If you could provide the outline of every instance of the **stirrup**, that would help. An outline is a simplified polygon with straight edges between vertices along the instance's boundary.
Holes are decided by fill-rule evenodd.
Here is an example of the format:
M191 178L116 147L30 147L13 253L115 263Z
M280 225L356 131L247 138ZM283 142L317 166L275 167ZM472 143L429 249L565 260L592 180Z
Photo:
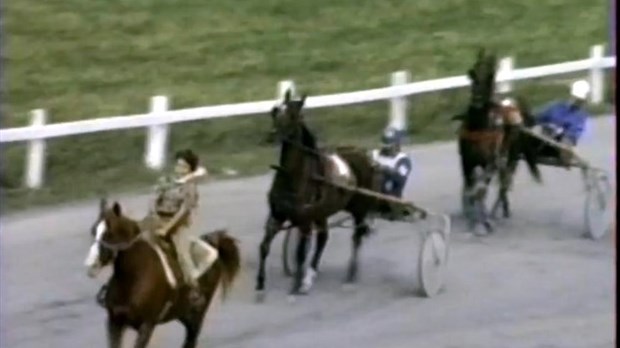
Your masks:
M107 293L108 288L108 284L104 284L99 291L96 296L96 303L105 308L105 300Z
M204 294L202 293L199 285L192 285L188 284L188 293L187 295L189 300L192 305L197 307L202 306L205 302L206 300Z

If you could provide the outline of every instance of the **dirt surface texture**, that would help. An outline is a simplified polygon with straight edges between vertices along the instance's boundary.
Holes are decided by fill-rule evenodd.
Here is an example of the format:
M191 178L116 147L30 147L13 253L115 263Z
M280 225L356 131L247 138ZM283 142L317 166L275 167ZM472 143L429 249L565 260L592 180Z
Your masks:
M265 303L255 304L253 289L260 241L267 212L266 200L271 174L235 181L208 183L201 188L201 215L198 219L200 230L207 231L224 226L239 239L243 254L243 271L231 296L224 302L216 300L207 316L200 345L224 348L324 347L387 348L424 347L457 348L598 348L614 346L615 232L598 241L584 239L584 189L579 171L544 167L544 184L536 185L522 165L512 193L513 217L510 221L500 220L496 235L480 238L466 232L464 221L460 217L460 172L456 144L446 143L411 148L414 170L406 191L406 197L428 208L453 215L453 231L446 289L434 298L427 299L415 294L415 275L419 243L418 234L426 225L379 222L376 233L366 240L362 250L360 284L353 290L344 290L341 286L350 252L351 230L333 229L323 260L321 272L311 293L293 303L286 301L290 279L283 277L280 259L283 234L275 239L268 265L268 293ZM104 311L95 305L94 296L108 273L95 280L87 278L83 263L90 241L89 229L97 215L97 201L9 215L1 220L1 345L13 348L105 347ZM592 121L579 146L580 153L597 165L609 170L615 188L615 117L600 117ZM184 333L180 324L170 323L156 329L151 347L180 347ZM146 211L147 196L118 198L130 215L138 217ZM132 333L126 336L126 347L132 337Z

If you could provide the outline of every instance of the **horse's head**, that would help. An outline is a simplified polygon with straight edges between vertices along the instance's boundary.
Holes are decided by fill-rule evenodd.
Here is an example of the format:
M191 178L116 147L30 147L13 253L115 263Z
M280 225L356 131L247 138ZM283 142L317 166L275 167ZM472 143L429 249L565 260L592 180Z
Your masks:
M476 109L485 109L491 105L495 87L495 78L497 62L496 55L493 53L489 54L482 48L478 53L476 61L473 66L468 72L468 76L471 82L471 97L470 106Z
M271 115L274 131L279 141L296 139L301 136L302 129L303 123L304 125L302 111L306 98L306 94L297 100L292 100L290 89L285 92L284 100L278 105L274 106L271 111Z
M499 102L497 104L495 108L497 115L505 126L523 126L529 128L535 126L536 122L535 118L527 101L522 96L517 96L516 98L506 97Z
M98 274L100 270L111 262L119 251L126 249L136 241L140 235L140 230L136 222L124 216L120 204L116 202L110 208L105 199L101 199L100 204L99 215L91 229L91 234L93 241L84 264L88 269L88 275L93 278Z

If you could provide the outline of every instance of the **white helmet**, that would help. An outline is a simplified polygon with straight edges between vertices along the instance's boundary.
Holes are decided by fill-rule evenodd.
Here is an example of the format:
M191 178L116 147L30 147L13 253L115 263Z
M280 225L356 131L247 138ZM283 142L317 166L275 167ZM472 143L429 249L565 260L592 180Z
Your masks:
M516 106L516 102L513 99L509 98L505 98L501 101L501 105L505 107L514 107Z
M572 96L579 99L585 100L590 92L590 87L589 83L585 80L577 80L579 81L574 82L571 87L571 96Z

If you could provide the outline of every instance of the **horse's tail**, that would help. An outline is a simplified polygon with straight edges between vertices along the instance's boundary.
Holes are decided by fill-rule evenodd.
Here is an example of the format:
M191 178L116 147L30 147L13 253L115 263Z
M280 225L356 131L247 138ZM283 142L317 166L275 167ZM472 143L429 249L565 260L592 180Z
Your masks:
M221 268L220 281L222 288L222 297L225 299L235 280L240 270L241 264L240 251L236 239L227 234L227 230L218 230L209 234L216 237L215 245L217 246L219 255L216 266Z

